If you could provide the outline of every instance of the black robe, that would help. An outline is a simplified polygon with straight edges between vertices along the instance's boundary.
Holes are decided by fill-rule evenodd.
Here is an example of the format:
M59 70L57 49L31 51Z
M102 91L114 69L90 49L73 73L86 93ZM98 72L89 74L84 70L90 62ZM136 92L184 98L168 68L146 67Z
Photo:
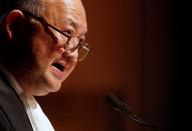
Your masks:
M32 126L29 119L27 114L21 101L19 97L13 88L4 74L0 71L0 131L33 131Z

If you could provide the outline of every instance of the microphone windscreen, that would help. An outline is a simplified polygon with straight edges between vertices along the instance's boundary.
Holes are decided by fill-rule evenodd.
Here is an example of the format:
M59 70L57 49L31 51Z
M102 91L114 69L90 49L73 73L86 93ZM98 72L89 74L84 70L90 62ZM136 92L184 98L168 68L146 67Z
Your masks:
M121 108L122 104L120 100L114 95L113 94L109 94L106 96L106 100L110 103L109 104L115 108Z

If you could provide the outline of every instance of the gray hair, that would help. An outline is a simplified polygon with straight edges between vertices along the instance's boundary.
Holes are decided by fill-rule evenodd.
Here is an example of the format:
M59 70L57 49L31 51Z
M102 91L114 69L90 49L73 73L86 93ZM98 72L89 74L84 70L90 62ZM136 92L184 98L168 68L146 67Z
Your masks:
M44 4L43 6L43 0L0 0L0 24L1 22L3 17L12 10L17 9L21 10L28 11L37 16L41 17L43 16L44 6L43 8Z

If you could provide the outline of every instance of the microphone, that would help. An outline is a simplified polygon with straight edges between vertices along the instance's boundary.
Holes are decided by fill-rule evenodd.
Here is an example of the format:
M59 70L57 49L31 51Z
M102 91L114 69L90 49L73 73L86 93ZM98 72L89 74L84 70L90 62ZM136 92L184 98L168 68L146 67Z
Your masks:
M108 94L106 97L107 102L116 110L120 112L121 114L127 118L131 119L131 120L137 124L147 127L153 128L161 130L168 130L166 129L156 125L150 124L146 122L133 113L128 105L120 100L114 95L112 94Z

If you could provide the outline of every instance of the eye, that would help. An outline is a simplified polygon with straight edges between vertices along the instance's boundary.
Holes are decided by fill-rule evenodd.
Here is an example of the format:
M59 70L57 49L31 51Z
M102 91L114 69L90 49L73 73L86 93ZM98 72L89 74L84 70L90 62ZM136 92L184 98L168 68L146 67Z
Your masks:
M86 43L86 39L83 35L83 37L79 38L79 43L84 44L82 43Z
M72 30L68 29L63 31L66 35L71 36L73 36L74 32Z

